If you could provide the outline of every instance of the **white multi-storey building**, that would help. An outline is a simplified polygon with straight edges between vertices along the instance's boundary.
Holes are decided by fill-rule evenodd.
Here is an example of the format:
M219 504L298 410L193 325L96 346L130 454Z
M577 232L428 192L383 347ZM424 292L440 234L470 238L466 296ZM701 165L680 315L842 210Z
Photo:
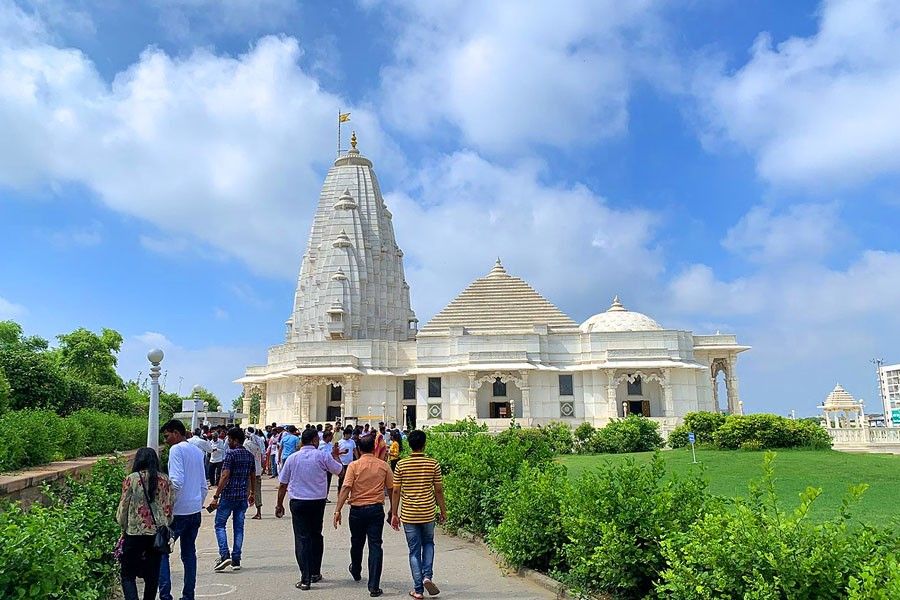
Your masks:
M609 308L579 325L521 279L508 273L499 259L486 275L477 279L420 330L410 303L410 290L404 276L402 253L395 240L391 213L385 205L371 162L359 153L354 134L350 151L338 157L325 179L300 272L284 343L270 348L266 365L250 367L238 381L245 389L243 412L248 412L252 394L260 397L261 422L298 423L344 420L394 421L416 427L471 417L495 427L507 426L512 417L526 425L557 421L603 423L634 412L659 421L664 431L671 430L688 411L719 410L718 377L724 378L728 412L742 413L736 370L737 356L747 349L731 334L695 335L690 331L666 329L645 314L628 311L616 297Z
M892 410L900 409L900 364L894 364L892 365L884 365L879 368L880 386L883 407L885 418L885 422L888 427L894 426L891 421Z

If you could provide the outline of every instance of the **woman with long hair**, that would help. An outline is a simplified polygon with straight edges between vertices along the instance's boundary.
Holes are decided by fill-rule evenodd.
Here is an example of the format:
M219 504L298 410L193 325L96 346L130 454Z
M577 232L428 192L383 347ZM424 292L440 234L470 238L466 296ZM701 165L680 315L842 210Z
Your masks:
M173 498L170 479L159 471L159 459L155 450L145 446L137 451L131 472L123 481L122 492L117 512L117 520L124 534L121 561L121 580L125 600L138 600L136 577L144 579L144 600L154 600L157 594L161 555L153 548L157 527L171 525L173 510Z

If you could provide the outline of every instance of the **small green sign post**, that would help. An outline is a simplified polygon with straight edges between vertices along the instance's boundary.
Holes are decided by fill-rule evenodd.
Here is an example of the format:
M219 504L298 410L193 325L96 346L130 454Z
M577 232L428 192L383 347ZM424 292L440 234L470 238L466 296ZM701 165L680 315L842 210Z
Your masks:
M896 425L900 425L900 408L894 408L891 412L891 418L892 424Z

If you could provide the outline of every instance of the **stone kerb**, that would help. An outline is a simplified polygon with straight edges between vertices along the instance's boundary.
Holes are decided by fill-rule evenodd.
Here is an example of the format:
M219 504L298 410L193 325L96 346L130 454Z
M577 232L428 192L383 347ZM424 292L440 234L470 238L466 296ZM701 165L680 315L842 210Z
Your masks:
M132 450L127 452L55 462L42 466L18 472L0 475L0 500L20 501L25 508L43 497L42 486L69 477L77 478L90 471L99 460L111 458L118 456L124 458L130 465L133 460L137 450Z

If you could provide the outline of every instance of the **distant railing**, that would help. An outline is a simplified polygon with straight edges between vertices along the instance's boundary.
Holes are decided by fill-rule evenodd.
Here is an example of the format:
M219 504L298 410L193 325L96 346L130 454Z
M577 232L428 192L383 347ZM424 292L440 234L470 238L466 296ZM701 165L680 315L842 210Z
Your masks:
M835 447L848 446L859 446L900 445L900 428L866 427L860 428L826 428L833 441Z

